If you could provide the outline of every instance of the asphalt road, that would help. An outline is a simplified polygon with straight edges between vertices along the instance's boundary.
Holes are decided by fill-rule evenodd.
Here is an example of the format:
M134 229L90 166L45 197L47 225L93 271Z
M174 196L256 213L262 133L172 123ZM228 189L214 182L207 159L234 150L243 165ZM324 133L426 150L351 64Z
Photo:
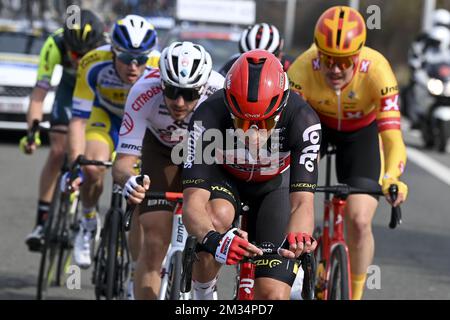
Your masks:
M450 194L450 186L443 177L450 169L450 155L422 150L420 146L420 139L413 133L405 132L405 139L411 152L425 154L426 158L413 161L409 158L404 178L410 189L408 200L403 207L403 224L395 230L388 229L390 209L382 199L373 224L373 230L376 240L375 269L374 278L379 272L380 278L374 282L375 288L366 290L364 299L450 299L450 211L448 201ZM0 289L0 299L35 299L39 254L29 253L24 243L24 239L34 225L38 177L48 150L47 146L42 148L32 157L21 154L17 146L20 135L1 131L0 146ZM51 288L50 299L94 299L93 287L90 283L91 270L82 271L81 289ZM233 286L234 268L224 266L219 283L219 296L223 299L231 299ZM101 200L101 209L105 212L109 202L109 193L105 192ZM316 205L316 215L321 218L321 204L319 195ZM443 167L432 175L429 169L437 166L434 160ZM109 176L105 190L107 190L111 180Z

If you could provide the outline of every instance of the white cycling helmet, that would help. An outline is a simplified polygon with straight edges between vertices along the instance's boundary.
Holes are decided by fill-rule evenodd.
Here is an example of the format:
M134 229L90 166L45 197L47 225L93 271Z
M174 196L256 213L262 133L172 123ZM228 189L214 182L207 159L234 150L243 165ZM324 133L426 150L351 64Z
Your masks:
M438 9L434 11L432 17L432 22L433 26L443 26L450 27L450 13L448 10L444 9Z
M157 47L157 34L154 26L142 17L137 15L127 15L126 17L117 21L112 28L111 39L112 46L117 50L140 54L144 53L145 55Z
M163 50L160 57L159 66L161 74L161 79L168 84L174 86L182 88L200 88L206 84L212 70L212 60L210 54L200 45L188 41L184 42L174 42Z
M439 48L444 49L448 49L450 44L450 30L446 27L440 26L436 26L431 29L429 33L429 39L434 40L437 45Z
M242 34L240 39L239 46L241 53L247 52L251 50L258 49L262 49L274 54L277 55L279 50L281 50L282 42L279 31L274 25L265 23L256 24L247 28Z

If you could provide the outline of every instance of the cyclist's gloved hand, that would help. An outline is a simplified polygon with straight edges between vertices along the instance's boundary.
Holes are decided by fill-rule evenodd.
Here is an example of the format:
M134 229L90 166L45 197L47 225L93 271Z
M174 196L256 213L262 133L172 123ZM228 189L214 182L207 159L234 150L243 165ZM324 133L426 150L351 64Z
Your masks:
M215 257L215 260L222 264L233 265L237 264L245 257L252 257L263 254L262 250L251 244L246 239L246 233L235 228L233 228L224 234L221 234L214 230L209 231L202 241L202 245L204 249Z
M19 146L20 150L25 154L32 154L36 149L38 147L41 145L41 141L39 132L35 132L33 141L29 142L28 136L25 136L20 139Z
M408 192L408 188L406 184L398 180L398 179L387 177L388 178L383 178L382 183L382 191L386 198L388 202L392 204L395 207L399 205L406 200ZM398 196L395 202L393 202L389 195L389 187L392 185L397 185L398 189Z
M149 189L150 185L150 179L148 175L138 175L134 176L131 176L126 183L124 187L122 192L123 196L127 199L130 204L140 204L144 200L145 196L145 192ZM141 177L143 177L142 181L140 182Z
M78 169L76 172L74 178L73 176L71 181L70 172L65 172L62 177L60 183L60 190L63 192L71 191L75 191L78 190L84 179L83 173L81 169ZM69 191L69 184L71 188Z
M297 258L304 253L308 253L314 251L317 245L317 243L314 238L310 235L306 233L298 232L291 232L287 234L287 235L281 245L278 249L278 254L286 258L292 259Z

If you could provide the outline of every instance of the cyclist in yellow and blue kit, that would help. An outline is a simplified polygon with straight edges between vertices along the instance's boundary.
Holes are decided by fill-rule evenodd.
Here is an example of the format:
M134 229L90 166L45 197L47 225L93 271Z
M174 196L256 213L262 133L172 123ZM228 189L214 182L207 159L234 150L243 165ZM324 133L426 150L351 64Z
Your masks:
M110 159L111 154L115 149L118 138L124 107L129 89L141 76L152 75L152 66L157 67L159 60L159 52L155 50L157 43L157 35L153 26L142 17L135 15L128 15L124 19L118 20L112 28L111 39L111 44L100 47L88 53L80 62L77 72L77 79L74 94L73 116L69 126L69 160L74 161L80 154L89 159L105 161ZM86 166L75 181L75 188L82 183L81 190L83 217L80 224L80 230L75 240L74 253L75 263L80 266L86 268L91 265L90 242L94 232L97 228L97 218L95 207L102 192L105 169L90 166Z

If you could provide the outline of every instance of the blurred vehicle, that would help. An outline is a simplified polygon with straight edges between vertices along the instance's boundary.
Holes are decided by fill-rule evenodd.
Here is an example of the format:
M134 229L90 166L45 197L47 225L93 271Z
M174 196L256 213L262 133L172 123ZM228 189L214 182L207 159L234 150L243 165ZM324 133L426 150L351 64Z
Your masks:
M27 23L19 21L11 21L0 20L0 129L19 130L27 130L26 115L29 104L29 97L35 85L36 81L40 50L49 33L40 28L30 28ZM51 111L55 93L54 89L58 84L63 71L58 65L51 82L52 88L47 95L44 104L44 119L48 120Z
M155 28L156 29L158 38L160 52L162 50L161 43L166 37L169 32L175 25L175 20L173 17L163 16L151 16L147 17L147 19Z
M164 48L174 41L190 41L201 45L211 54L213 65L213 69L217 71L235 54L239 53L239 46L238 42L243 30L237 27L232 26L202 25L180 25L171 30L163 41L161 41L161 48Z
M416 77L417 83L421 88L418 92L417 98L420 102L419 124L425 146L430 148L434 146L441 152L445 152L448 138L450 137L450 60L443 62L429 63L419 73Z

